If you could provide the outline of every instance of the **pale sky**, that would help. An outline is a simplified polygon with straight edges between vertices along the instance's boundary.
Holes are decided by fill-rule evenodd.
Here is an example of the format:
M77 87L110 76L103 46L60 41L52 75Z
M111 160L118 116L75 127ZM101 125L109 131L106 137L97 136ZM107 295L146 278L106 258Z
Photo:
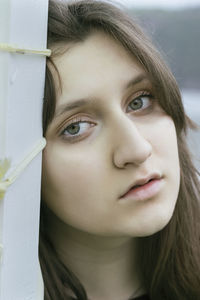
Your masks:
M121 3L126 6L140 7L145 8L153 8L157 7L162 8L169 8L171 9L176 8L181 8L195 6L199 6L200 8L200 0L114 0L112 1Z

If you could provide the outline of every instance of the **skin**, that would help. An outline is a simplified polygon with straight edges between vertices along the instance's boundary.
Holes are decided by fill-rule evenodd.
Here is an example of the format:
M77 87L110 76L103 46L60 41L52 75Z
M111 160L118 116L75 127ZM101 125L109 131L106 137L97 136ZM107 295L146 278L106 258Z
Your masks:
M48 128L46 133L47 145L43 154L42 196L49 209L48 224L48 231L58 253L62 259L75 273L84 285L91 299L99 300L126 299L135 292L135 296L143 294L142 283L137 262L137 237L147 236L155 233L164 228L171 219L175 206L179 189L180 175L176 133L173 121L158 104L158 100L148 95L153 93L151 84L145 72L135 59L128 54L120 45L102 33L94 33L82 43L66 47L67 51L54 59L62 80L62 91L57 89L57 100L55 117ZM149 199L142 200L120 199L121 195L139 179L146 177L153 173L159 175L162 183L158 193ZM87 104L68 111L65 109L67 104L81 99L87 99ZM137 98L142 106L135 111L132 106ZM76 137L81 131L81 137L69 139L77 129ZM67 126L76 122L80 122L73 128ZM138 82L133 84L137 77Z

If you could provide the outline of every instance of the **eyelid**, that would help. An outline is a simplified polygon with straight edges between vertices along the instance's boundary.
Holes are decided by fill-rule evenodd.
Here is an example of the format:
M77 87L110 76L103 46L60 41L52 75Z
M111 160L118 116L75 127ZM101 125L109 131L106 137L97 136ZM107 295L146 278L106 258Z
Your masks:
M154 97L153 93L149 90L144 90L140 91L136 92L138 93L131 94L128 98L126 102L126 106L130 104L130 102L140 97L148 96L150 98L154 98Z
M56 129L58 135L60 135L64 129L73 123L76 123L82 121L88 122L92 122L90 118L87 116L83 114L76 114L78 115L74 115L69 118L66 119L66 118L60 123L57 129L57 131Z
M60 131L59 136L60 136L65 140L69 142L73 142L73 140L77 141L80 140L86 136L89 135L89 131L92 126L93 128L96 124L97 126L96 122L95 122L88 118L84 116L76 116L72 118L67 122L65 124ZM84 133L75 135L72 135L66 136L64 133L67 128L68 127L73 124L77 124L75 123L86 123L90 124L90 128L88 130L86 130L88 132Z
M90 123L95 123L94 121L92 122L90 119L83 116L74 116L74 117L69 120L70 121L65 122L65 125L63 125L61 131L60 129L61 134L66 128L72 124L77 123L86 122Z
M133 94L132 94L128 97L128 101L133 100L139 97L144 96L153 96L151 91L149 90L142 90L137 92Z

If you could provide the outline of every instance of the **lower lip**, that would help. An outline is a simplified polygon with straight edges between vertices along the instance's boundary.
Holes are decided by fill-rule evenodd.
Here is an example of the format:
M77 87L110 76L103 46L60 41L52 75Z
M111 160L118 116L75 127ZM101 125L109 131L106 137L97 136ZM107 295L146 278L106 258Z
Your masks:
M147 200L157 195L161 188L163 183L163 180L161 179L155 179L143 185L132 189L128 192L122 197L119 199L121 200L132 199L130 200L137 201L142 201Z

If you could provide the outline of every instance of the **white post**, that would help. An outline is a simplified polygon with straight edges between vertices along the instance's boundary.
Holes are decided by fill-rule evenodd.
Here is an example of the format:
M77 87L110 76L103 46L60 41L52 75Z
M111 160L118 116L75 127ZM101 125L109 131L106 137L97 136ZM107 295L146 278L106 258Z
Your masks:
M41 151L31 161L16 177L15 181L8 187L4 196L0 201L0 300L43 300L43 285L38 257L38 244L41 170ZM7 157L10 161L10 168L1 181L5 180L17 168L23 165L23 161L42 138L42 105L45 71L45 55L14 53L0 49L0 159L1 163ZM0 45L5 44L23 49L37 49L42 50L46 49L48 0L0 0Z

